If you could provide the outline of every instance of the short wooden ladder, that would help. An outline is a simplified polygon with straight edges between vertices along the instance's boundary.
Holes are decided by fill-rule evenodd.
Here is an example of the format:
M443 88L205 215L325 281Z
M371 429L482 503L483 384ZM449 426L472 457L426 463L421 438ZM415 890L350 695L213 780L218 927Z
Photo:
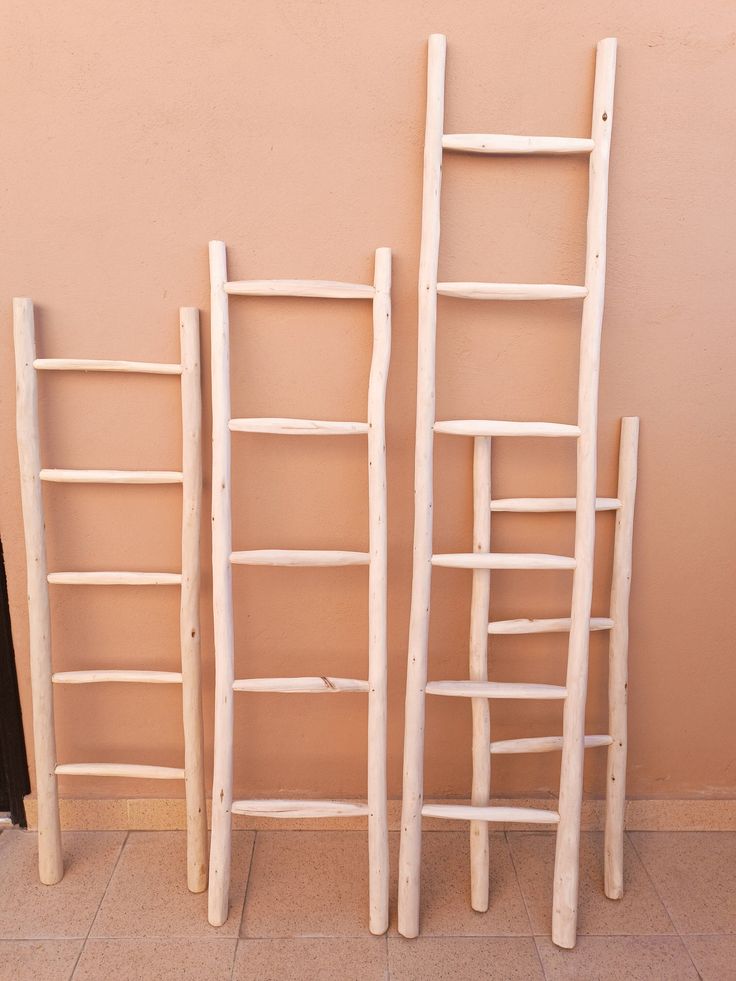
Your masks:
M63 865L57 775L169 779L185 780L187 827L187 883L191 892L202 892L207 886L207 822L204 790L199 607L200 566L199 549L202 482L199 317L195 308L180 308L181 364L62 358L37 358L33 306L31 299L15 298L13 308L17 395L16 407L23 518L26 548L34 743L38 820L39 873L42 883L54 884L63 878ZM46 371L105 372L179 376L181 388L183 460L181 471L74 469L42 469L40 455L37 373ZM47 571L42 482L101 484L180 484L183 490L181 572L89 571ZM49 585L179 585L181 670L177 672L129 669L53 671L52 660ZM57 762L53 698L53 685L113 683L178 684L182 686L184 767L114 762Z
M298 280L228 281L225 243L210 242L213 434L212 501L213 590L216 667L213 802L210 866L209 922L219 927L228 917L232 814L274 818L368 817L369 872L369 924L372 934L383 934L388 926L388 852L386 767L386 622L387 580L385 409L385 395L391 343L391 251L387 247L376 250L374 285ZM282 418L231 418L229 350L229 296L273 296L371 300L373 313L373 349L368 390L367 420L352 422ZM240 432L313 436L367 435L369 480L368 489L369 551L281 549L233 550L231 530L231 434ZM369 607L368 680L332 677L236 678L234 667L232 565L312 567L359 565L368 566ZM368 783L366 803L334 800L233 800L233 692L368 693Z

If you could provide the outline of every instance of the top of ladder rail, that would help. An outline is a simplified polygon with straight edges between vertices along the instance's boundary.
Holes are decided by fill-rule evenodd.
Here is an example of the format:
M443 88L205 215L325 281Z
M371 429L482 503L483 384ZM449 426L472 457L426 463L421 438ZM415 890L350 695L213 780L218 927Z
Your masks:
M224 290L229 295L332 298L337 299L374 299L377 290L371 285L357 284L331 281L309 280L244 280L224 282Z
M442 147L446 150L484 154L511 154L526 155L541 154L556 155L590 153L594 147L594 140L587 138L577 138L550 136L531 136L500 134L444 134L442 138Z
M539 284L460 282L438 282L436 288L439 295L462 298L484 300L528 301L574 299L586 298L588 291L587 287L571 284Z
M175 375L181 375L183 370L181 364L158 363L152 362L139 362L118 360L82 359L70 358L43 358L34 360L33 367L38 370L112 372Z

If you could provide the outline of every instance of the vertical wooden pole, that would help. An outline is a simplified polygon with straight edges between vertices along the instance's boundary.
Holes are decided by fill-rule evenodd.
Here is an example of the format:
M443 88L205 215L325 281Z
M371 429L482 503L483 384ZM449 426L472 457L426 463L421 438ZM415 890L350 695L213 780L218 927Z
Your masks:
M373 303L373 349L368 393L369 539L369 646L368 757L369 927L372 934L381 935L388 929L389 909L389 869L387 803L387 507L385 403L391 344L391 249L376 249L374 283L376 294Z
M231 449L228 425L230 417L229 336L228 298L223 287L227 279L226 251L224 242L214 241L209 246L211 292L212 454L212 542L214 631L216 670L214 759L208 913L209 922L216 926L222 925L228 917L231 843L234 647L233 636L231 554L231 484L230 467Z
M416 419L414 547L412 593L407 664L401 840L399 866L398 929L404 937L417 937L419 930L421 839L421 813L423 798L424 729L431 583L433 482L433 428L435 420L435 386L437 279L440 232L440 204L446 39L442 34L430 35L428 50L428 74L419 283L417 411Z
M40 477L40 450L36 370L33 365L35 358L35 326L32 300L25 298L14 298L13 304L16 381L16 419L22 506L27 562L27 590L29 617L29 645L32 694L35 771L38 817L38 856L40 881L50 886L63 878L63 861L57 785L51 647L51 632L42 493Z
M632 564L633 527L637 479L637 463L639 428L639 418L627 417L622 420L619 460L618 497L622 505L617 513L614 546L610 612L613 623L609 639L609 733L613 740L608 749L604 861L605 894L609 899L620 899L623 895L623 846L626 792L628 658L629 623L628 619Z
M585 285L589 291L584 301L581 333L578 404L577 487L575 545L576 567L573 580L572 619L568 650L567 689L563 722L563 743L554 882L552 939L560 947L573 948L576 940L579 874L579 846L583 783L585 709L587 689L589 632L594 557L597 454L597 413L601 331L604 306L608 180L617 40L609 37L598 43L593 105L592 136L594 147L590 155Z
M207 820L204 778L199 605L200 581L200 543L202 487L201 397L199 315L197 308L180 308L180 342L182 373L181 377L183 498L182 503L182 576L180 618L186 807L187 811L187 880L190 891L197 893L205 891L207 883Z
M470 625L469 677L473 681L488 681L488 630L490 595L490 569L473 570ZM490 552L491 516L491 437L475 437L474 442L473 479L473 552ZM471 699L472 713L472 805L487 806L490 802L491 759L490 748L490 708L488 698ZM489 904L489 848L488 821L470 821L471 906L475 911L486 912Z

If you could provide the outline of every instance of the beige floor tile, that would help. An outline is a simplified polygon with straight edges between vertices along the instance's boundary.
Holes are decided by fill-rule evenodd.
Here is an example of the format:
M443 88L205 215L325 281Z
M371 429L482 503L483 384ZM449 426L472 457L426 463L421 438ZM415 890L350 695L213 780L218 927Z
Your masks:
M387 961L386 942L384 938L305 938L299 939L259 939L239 940L232 981L384 981L387 977Z
M491 981L543 981L544 977L533 940L529 938L494 937L490 938L429 938L421 937L414 940L399 938L388 938L389 965L391 981Z
M679 932L692 934L707 933L736 933L736 832L638 832L631 834L633 843L645 867L649 873Z
M434 832L422 836L422 880L420 929L422 936L478 936L531 935L531 928L505 836L501 831L490 834L491 882L489 911L482 913L474 912L470 903L469 833L464 831ZM391 933L396 936L397 882L398 848L392 850Z
M69 981L83 943L81 939L73 940L0 940L0 981L65 981Z
M703 981L736 981L736 935L704 935L694 936L684 935L682 939Z
M186 834L178 831L131 832L90 933L92 937L117 938L153 937L163 938L237 937L254 837L253 832L233 831L233 844L230 895L230 914L226 924L219 928L211 927L207 921L207 893L191 894L186 887Z
M86 943L73 977L73 981L101 981L108 978L117 981L203 981L230 981L236 943L235 939L157 940L139 938L135 940L90 939Z
M678 937L628 936L596 937L579 937L575 950L561 950L546 938L536 938L547 981L632 981L698 981L698 975L682 942Z
M603 893L603 835L597 831L581 835L580 872L579 935L670 934L675 932L670 919L634 849L629 841L625 841L624 861L625 877L625 896L619 901L608 900ZM508 837L522 892L528 907L534 933L538 935L549 935L551 931L551 918L555 834L509 832Z
M243 937L280 937L339 936L364 937L368 934L367 833L354 831L276 831L257 833L241 933Z
M94 918L125 840L125 832L70 832L63 835L65 874L61 882L50 887L39 883L37 865L37 837L35 833L10 830L0 835L0 868L2 872L2 887L0 891L0 937L17 939L64 938L85 937Z

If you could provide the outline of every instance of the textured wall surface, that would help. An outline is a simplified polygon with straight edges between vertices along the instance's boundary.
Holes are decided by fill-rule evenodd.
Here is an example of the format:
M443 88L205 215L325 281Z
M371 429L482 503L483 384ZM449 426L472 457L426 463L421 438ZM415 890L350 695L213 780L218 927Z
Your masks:
M448 34L446 131L588 135L596 40L612 34L620 38L610 204L608 286L600 402L600 494L614 494L619 418L632 413L642 418L631 630L630 795L642 797L735 796L736 770L732 740L736 684L734 577L734 169L734 24L728 0L487 4L486 0L291 2L279 0L45 4L7 0L1 62L0 301L0 526L7 562L25 721L31 746L24 560L14 429L11 296L34 297L40 355L177 360L177 306L198 305L202 311L205 408L210 399L207 240L225 239L233 278L308 277L370 282L374 247L394 248L394 348L388 399L390 517L390 793L400 795L403 689L410 592L417 278L427 35L436 30ZM446 156L440 278L496 281L579 282L583 273L586 160L487 158ZM574 420L580 304L492 304L440 300L438 417ZM233 414L363 418L370 346L369 305L244 299L233 304ZM297 440L241 435L234 441L234 547L366 547L364 441ZM273 570L235 570L237 675L365 674L366 570ZM363 696L239 696L236 711L236 794L361 795L364 787L366 707ZM69 375L41 379L44 461L47 466L176 469L180 458L178 386L174 378ZM46 487L49 569L176 569L178 561L179 488L52 486ZM52 595L56 668L122 666L176 668L177 590L54 587ZM56 691L60 759L177 763L181 757L179 691L165 686L86 686ZM496 496L572 493L575 448L567 441L498 441L493 463ZM470 784L470 707L462 699L428 703L427 794L465 794ZM471 539L471 440L443 438L436 453L436 550L468 550ZM434 581L430 677L466 675L470 572L438 569ZM569 573L505 573L493 576L493 617L563 615L569 600ZM559 682L564 676L565 637L499 638L492 648L492 678ZM573 546L570 516L510 516L494 519L497 549L563 552ZM555 792L559 760L552 756L506 758L493 767L498 794ZM494 705L494 737L559 732L559 704ZM206 485L202 554L206 735L211 755L213 659ZM180 784L63 779L66 795L178 795ZM605 731L605 636L592 641L589 731ZM606 613L613 518L602 515L594 613ZM587 790L603 791L602 755L588 760Z

